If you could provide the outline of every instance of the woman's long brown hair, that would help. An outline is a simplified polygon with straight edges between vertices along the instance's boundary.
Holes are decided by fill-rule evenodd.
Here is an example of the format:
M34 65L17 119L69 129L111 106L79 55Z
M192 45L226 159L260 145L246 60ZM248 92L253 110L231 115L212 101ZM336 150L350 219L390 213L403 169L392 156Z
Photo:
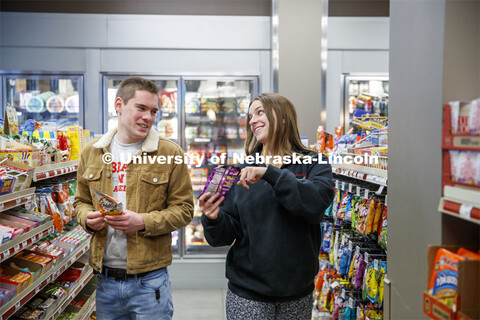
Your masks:
M270 93L263 93L254 98L249 105L249 109L253 102L257 100L261 102L266 116L269 122L268 140L266 143L268 150L262 150L268 154L284 156L292 154L292 147L303 152L309 152L313 151L304 146L301 141L298 129L297 120L297 116L295 108L291 101L285 97L278 94ZM246 131L247 129L247 136L244 147L247 155L251 155L262 144L258 142L250 127L250 119L247 118ZM274 112L276 117L275 121Z

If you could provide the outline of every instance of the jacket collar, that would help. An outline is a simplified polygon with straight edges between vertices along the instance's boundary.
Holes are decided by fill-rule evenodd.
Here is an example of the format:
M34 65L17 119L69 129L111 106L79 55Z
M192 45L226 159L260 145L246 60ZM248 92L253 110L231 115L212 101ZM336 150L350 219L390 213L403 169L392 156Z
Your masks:
M158 144L160 137L157 131L152 128L144 140L142 146L142 152L153 152L158 150ZM109 131L98 140L92 147L99 148L104 148L109 147L111 143L115 134L116 134L118 130L117 126Z

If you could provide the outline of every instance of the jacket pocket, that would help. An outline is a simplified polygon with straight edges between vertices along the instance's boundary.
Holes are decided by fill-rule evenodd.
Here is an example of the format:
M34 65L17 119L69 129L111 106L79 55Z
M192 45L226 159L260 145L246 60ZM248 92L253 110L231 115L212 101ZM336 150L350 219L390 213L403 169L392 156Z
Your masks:
M149 200L145 208L147 212L154 210L159 210L163 207L163 203L167 196L167 191L169 179L169 172L143 172L140 177L141 185L141 189L143 194Z
M102 169L98 168L86 168L86 169L83 174L83 177L88 183L91 195L92 198L94 203L97 203L94 191L94 189L101 191L101 183Z

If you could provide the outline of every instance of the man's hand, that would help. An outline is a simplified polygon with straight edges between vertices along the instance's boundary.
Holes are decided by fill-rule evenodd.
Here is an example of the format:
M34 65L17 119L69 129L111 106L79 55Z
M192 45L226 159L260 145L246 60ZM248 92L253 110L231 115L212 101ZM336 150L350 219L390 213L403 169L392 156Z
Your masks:
M212 196L210 196L211 192L208 192L204 194L199 198L199 206L202 212L210 219L215 219L218 217L218 213L220 209L219 206L221 203L225 198L224 196L218 197L221 194L217 193ZM217 202L215 200L218 198Z
M254 167L250 166L242 169L239 180L236 185L240 185L248 189L249 189L247 182L253 184L257 182L262 178L265 173L267 169L266 167Z
M96 211L94 212L88 212L87 214L86 221L86 225L90 228L96 231L103 229L105 225L105 221L103 215L99 212L101 211Z
M123 214L119 215L106 215L105 220L112 228L123 231L126 233L136 232L145 228L145 224L143 219L141 215L137 213L130 210L123 210Z

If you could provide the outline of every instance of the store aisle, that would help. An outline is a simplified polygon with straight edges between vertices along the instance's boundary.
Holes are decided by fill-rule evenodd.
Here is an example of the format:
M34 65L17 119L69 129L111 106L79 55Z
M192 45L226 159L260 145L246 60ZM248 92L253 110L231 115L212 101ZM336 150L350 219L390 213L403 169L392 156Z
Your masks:
M173 320L225 320L225 299L226 289L172 289L172 294L174 306L174 313Z

